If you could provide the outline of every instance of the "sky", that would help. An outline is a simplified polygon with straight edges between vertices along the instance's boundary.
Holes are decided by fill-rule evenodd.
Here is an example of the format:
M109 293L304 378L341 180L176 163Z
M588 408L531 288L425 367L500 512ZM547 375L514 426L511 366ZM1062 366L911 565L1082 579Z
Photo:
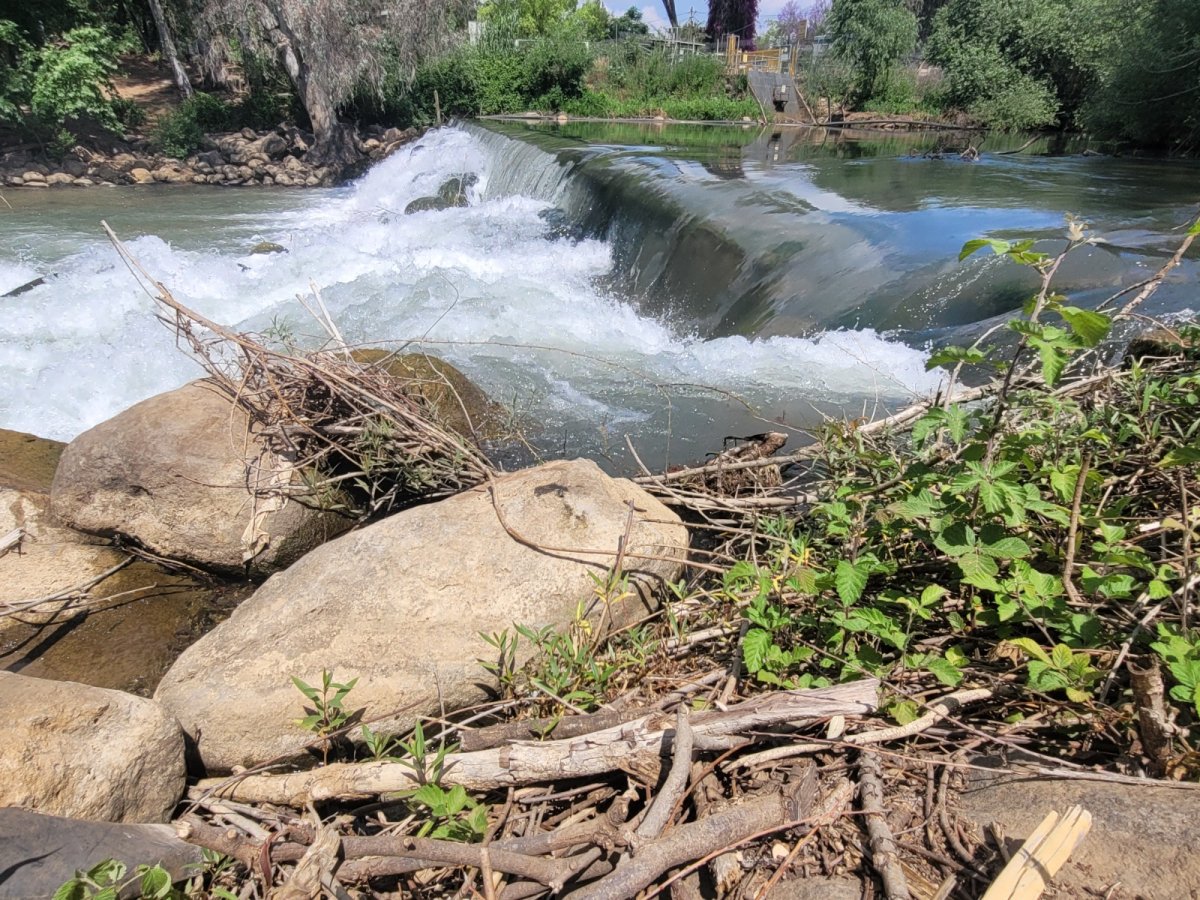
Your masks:
M636 6L641 10L645 21L654 28L664 28L669 25L662 2L646 2L646 0L602 0L610 12L619 15L631 6ZM702 25L707 21L708 11L708 0L676 0L676 8L681 24L687 20L690 11L694 10L695 20ZM759 0L758 32L764 31L772 19L788 0Z

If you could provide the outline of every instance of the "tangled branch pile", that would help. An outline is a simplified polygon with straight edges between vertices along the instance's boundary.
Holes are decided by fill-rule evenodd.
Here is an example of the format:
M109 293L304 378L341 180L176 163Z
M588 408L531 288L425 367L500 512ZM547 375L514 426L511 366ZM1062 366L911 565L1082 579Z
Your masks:
M277 350L252 336L228 329L180 303L165 286L146 273L105 224L106 231L126 263L153 287L161 321L174 331L218 385L249 414L257 437L269 451L249 483L259 500L286 497L363 519L383 514L410 500L450 495L488 479L494 468L472 439L443 426L417 379L399 377L383 365L368 363L347 347L318 300L316 314L332 338L326 348L310 353L288 345ZM443 378L445 389L463 405L450 381Z

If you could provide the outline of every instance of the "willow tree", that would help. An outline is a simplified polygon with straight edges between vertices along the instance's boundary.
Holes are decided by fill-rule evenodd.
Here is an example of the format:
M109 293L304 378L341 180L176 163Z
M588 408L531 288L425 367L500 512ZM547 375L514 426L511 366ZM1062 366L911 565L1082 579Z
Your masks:
M355 156L350 130L338 119L338 109L358 89L380 90L389 69L412 76L422 61L451 42L451 24L473 4L464 0L246 0L195 0L194 20L198 39L207 45L238 46L241 51L273 56L292 82L311 123L315 139L309 158L319 165L350 162ZM205 63L212 68L220 61L211 57Z

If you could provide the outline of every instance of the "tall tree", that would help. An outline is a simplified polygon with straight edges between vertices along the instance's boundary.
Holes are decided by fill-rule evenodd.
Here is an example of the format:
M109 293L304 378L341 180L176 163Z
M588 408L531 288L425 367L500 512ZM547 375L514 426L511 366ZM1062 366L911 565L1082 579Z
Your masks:
M709 15L706 30L710 38L716 41L721 41L728 35L737 36L743 46L753 47L758 5L758 0L709 0Z
M271 54L293 82L316 135L311 157L318 163L340 163L354 157L350 133L338 120L338 108L358 87L377 89L383 82L388 64L411 76L423 60L449 43L449 21L472 4L465 0L240 0L193 0L197 38L211 46L237 44L242 53ZM219 52L206 59L206 65L220 64Z
M867 99L882 90L893 67L916 47L917 21L901 0L834 0L826 23L833 40L834 52L849 63L855 74L857 100Z
M162 5L160 0L147 0L158 33L161 51L172 71L173 77L178 88L185 98L191 97L193 92L189 78L180 58Z

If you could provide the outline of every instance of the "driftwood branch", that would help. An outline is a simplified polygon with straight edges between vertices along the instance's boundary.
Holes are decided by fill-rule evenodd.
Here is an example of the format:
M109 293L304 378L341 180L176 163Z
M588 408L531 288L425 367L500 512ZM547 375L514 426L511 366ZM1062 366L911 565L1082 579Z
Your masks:
M609 875L568 895L573 900L627 900L651 884L663 873L675 867L720 851L762 831L802 821L809 815L809 809L797 809L794 798L789 792L760 797L735 806L700 821L679 826L665 837L643 846L635 856L626 859Z
M894 837L886 821L884 802L883 782L879 757L875 752L864 751L859 758L859 797L861 809L865 815L871 853L871 862L883 881L885 894L888 900L909 900L910 894Z
M661 758L671 752L673 733L671 716L659 713L581 737L539 743L527 742L475 752L447 755L441 782L477 790L594 775L614 771L640 771L660 765ZM240 779L208 779L193 789L193 796L217 795L237 800L274 803L302 808L306 802L345 797L366 797L418 788L415 772L401 763L334 764L316 770L282 775L255 775ZM863 680L816 690L782 691L761 695L725 711L707 711L696 715L691 723L697 745L784 723L840 716L865 716L877 710L878 679Z

